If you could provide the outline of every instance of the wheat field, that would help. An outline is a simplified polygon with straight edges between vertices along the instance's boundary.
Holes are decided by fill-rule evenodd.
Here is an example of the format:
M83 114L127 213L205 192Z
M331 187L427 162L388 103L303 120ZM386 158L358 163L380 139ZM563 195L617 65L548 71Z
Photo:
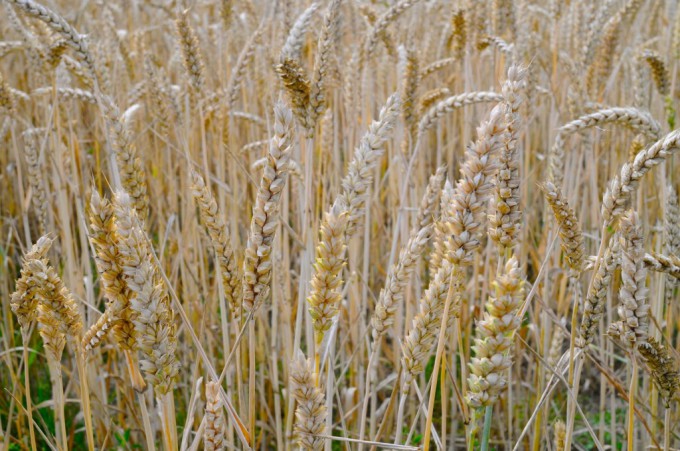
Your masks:
M680 4L671 0L271 0L0 0L0 450L224 450L596 450L680 449L680 210L678 205L680 130L675 129L680 96Z

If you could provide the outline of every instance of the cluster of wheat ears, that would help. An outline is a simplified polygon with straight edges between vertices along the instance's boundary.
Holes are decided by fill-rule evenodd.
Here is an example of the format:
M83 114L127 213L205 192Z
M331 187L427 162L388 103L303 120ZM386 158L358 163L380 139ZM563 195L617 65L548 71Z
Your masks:
M674 130L680 97L680 7L675 0L127 0L114 1L0 0L0 450L136 449L484 450L673 449L680 447L680 209L678 202L680 130Z

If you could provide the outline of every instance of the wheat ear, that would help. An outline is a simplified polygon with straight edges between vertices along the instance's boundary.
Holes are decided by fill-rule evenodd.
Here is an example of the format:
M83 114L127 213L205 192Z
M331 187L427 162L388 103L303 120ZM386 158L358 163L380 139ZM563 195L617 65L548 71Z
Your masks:
M210 190L202 177L192 169L191 174L192 185L191 187L193 196L199 208L200 217L208 232L215 254L215 258L219 266L221 282L227 302L233 315L238 312L241 290L241 277L238 270L236 259L229 241L226 224L218 209L217 204Z
M348 210L349 220L347 231L348 238L353 236L358 229L368 195L367 191L373 181L373 171L383 153L383 147L393 127L399 113L400 102L397 94L392 94L380 111L378 119L373 122L355 150L353 158L350 163L346 175L342 181L342 192L339 197Z
M325 440L316 436L323 435L326 431L325 420L326 416L325 397L322 390L315 385L310 362L303 357L302 353L299 349L290 369L290 383L291 393L298 405L295 411L295 421L294 428L297 443L301 449L318 451L323 449Z
M292 126L293 116L290 110L283 104L277 104L274 109L275 116L274 135L271 142L267 159L258 190L252 216L248 241L245 252L243 276L243 309L248 313L257 309L268 297L272 266L271 255L273 242L278 222L278 211L281 196L287 182L293 131Z

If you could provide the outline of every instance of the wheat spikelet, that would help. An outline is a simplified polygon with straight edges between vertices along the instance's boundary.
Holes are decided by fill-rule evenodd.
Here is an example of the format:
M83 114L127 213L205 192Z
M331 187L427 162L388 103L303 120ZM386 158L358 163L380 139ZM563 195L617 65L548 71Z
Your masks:
M424 369L425 361L431 352L438 335L447 298L451 285L458 286L462 280L462 272L449 261L445 259L442 263L419 302L419 309L405 338L402 347L402 366L404 373L401 387L403 392L408 392L411 383ZM453 304L449 313L451 318L458 316L459 305Z
M105 311L99 318L95 324L90 327L84 335L81 341L81 345L84 350L88 352L100 344L101 342L113 325L109 313Z
M180 47L184 60L184 65L189 77L192 88L198 93L202 92L205 84L204 65L197 38L195 33L188 20L188 10L184 10L177 17L175 21L176 30L180 41Z
M241 86L246 69L249 63L253 60L258 43L264 31L264 26L260 26L249 38L243 48L232 71L226 91L228 100L228 109L231 110L237 99L239 90Z
M385 283L385 287L382 289L371 320L373 340L376 344L380 338L394 322L394 316L398 307L404 304L405 291L418 260L426 248L431 232L431 225L426 225L416 232L412 232L408 242L401 251L397 263L389 270Z
M364 51L366 56L371 56L374 51L378 41L385 30L392 23L404 12L415 4L420 0L401 0L393 5L378 18L370 31L365 38Z
M300 60L302 46L303 46L305 36L310 25L313 15L318 8L318 3L312 3L298 18L295 22L288 35L284 45L281 51L281 59L290 59L296 61Z
M495 211L489 216L489 237L504 248L511 248L516 245L521 226L521 212L519 208L519 190L520 186L519 161L520 156L517 148L519 136L519 130L522 125L519 110L525 99L524 91L526 86L526 69L519 66L510 66L507 77L502 88L504 100L504 125L506 129L503 139L503 145L499 154L500 167L497 177Z
M604 195L601 210L605 226L609 226L616 222L625 209L633 193L636 189L642 177L654 167L662 162L670 155L677 151L680 140L680 130L671 132L651 146L639 152L632 162L625 163L621 169L620 174L611 181Z
M114 336L119 346L126 351L134 349L135 340L134 325L131 320L130 300L132 294L127 287L125 282L118 245L120 239L114 215L114 207L106 198L102 198L97 192L93 191L90 202L90 210L89 214L91 233L89 239L95 251L95 262L100 275L103 289L107 301L105 313L111 322ZM89 333L96 333L96 329L91 329Z
M379 37L385 47L387 54L391 57L395 57L396 53L395 41L393 37L388 30L384 29L379 32ZM378 18L376 11L372 8L370 4L363 3L358 5L359 11L364 17L368 25L374 26Z
M455 195L453 186L447 177L441 193L440 200L440 214L438 220L435 219L433 233L433 250L430 255L429 264L431 274L435 274L439 268L444 257L444 246L445 228L442 224L451 223L454 219L453 215L454 195Z
M555 326L550 343L547 361L551 366L555 368L563 354L562 349L565 336L565 332L563 328L564 324L560 325L562 326L556 325Z
M666 192L667 193L666 206L664 220L664 248L667 255L680 255L680 210L678 206L678 202L677 193L673 186L669 185ZM664 298L666 303L670 302L674 295L674 291L677 285L677 281L673 280L671 277L667 277L664 286Z
M43 236L33 245L23 257L22 267L19 279L17 278L15 292L12 293L10 302L11 308L17 317L20 324L23 329L27 330L36 318L38 313L38 309L37 285L30 283L30 279L32 275L31 270L27 263L37 259L44 259L48 250L52 244L52 239L47 236Z
M45 259L33 259L26 262L30 275L27 281L28 286L37 286L35 294L38 299L40 315L47 314L54 316L58 323L58 330L63 334L79 342L83 328L83 322L74 299L52 266L47 263Z
M436 124L441 117L463 106L477 103L492 102L499 102L503 100L503 95L492 92L485 92L481 91L477 92L466 93L453 96L439 102L429 110L425 114L421 119L418 125L418 135L421 135Z
M63 39L58 39L47 48L46 53L46 60L47 64L51 67L56 67L61 62L61 58L68 48L69 44L67 40Z
M206 425L203 437L205 451L217 451L222 450L226 447L225 440L225 435L226 423L223 411L222 401L219 396L219 385L216 381L211 381L206 384L205 392L206 398L205 416L206 420Z
M454 189L454 194L450 208L451 221L445 223L440 221L444 237L444 248L443 255L456 265L468 266L472 263L474 251L479 247L482 232L484 225L485 209L493 188L492 177L499 166L493 161L493 157L500 148L503 130L501 122L502 116L502 108L498 106L491 111L488 119L477 128L478 140L467 148L465 162L461 170L461 176Z
M125 192L117 192L114 199L114 208L117 227L120 238L117 243L124 279L133 296L130 301L135 338L135 348L141 352L143 358L140 362L141 369L145 372L159 398L173 389L179 370L179 363L176 358L177 339L175 333L174 315L165 286L158 275L145 236L132 205L130 197Z
M452 14L451 23L453 31L450 40L449 48L452 49L457 60L462 60L464 56L466 45L467 47L467 26L465 14L465 9L461 8L456 8Z
M147 187L142 160L138 155L137 150L132 141L127 125L123 116L122 117L114 106L110 106L106 111L106 122L112 139L111 146L115 154L116 159L120 172L122 185L131 198L138 218L141 224L145 224L149 213L149 200L147 192Z
M653 79L658 92L663 96L669 95L670 90L670 82L669 84L670 77L666 65L660 56L655 52L649 50L643 51L642 57L647 63L651 70Z
M220 277L226 300L233 314L237 313L240 301L241 279L237 266L237 262L227 235L227 227L213 196L203 179L196 171L192 170L190 174L192 182L192 194L199 208L201 219L207 229L215 253L215 257L220 269Z
M581 348L587 347L592 341L596 333L599 322L604 312L607 293L613 276L618 264L618 247L616 243L612 243L612 245L607 247L604 254L603 260L594 276L584 303L582 318L578 336L575 344Z
M558 229L561 240L561 245L569 268L577 273L582 271L584 264L584 258L585 248L582 234L578 219L573 210L568 204L561 191L552 182L547 182L540 186L552 210L558 225Z
M346 176L342 179L342 186L343 190L339 200L345 204L349 214L349 220L346 232L349 238L354 235L358 229L360 220L363 214L364 205L367 199L367 191L371 184L373 177L373 171L383 153L383 146L397 118L400 102L397 95L393 93L381 109L378 119L372 122L356 149L352 160L349 165Z
M85 38L74 29L65 19L46 7L32 0L9 0L10 3L20 8L29 15L38 19L44 23L54 31L62 36L79 57L86 65L91 73L94 73L94 62L87 45Z
M315 271L311 283L310 295L307 300L314 330L316 345L320 345L325 334L332 325L337 316L342 298L341 289L342 281L341 272L345 262L345 233L348 221L348 214L337 203L325 214L320 227L320 240L316 250L316 255L314 267Z
M477 323L477 335L473 348L475 355L470 362L471 375L468 380L469 386L469 392L466 400L470 406L476 408L494 404L507 384L505 372L512 364L512 357L509 351L512 346L514 333L520 325L520 319L516 315L521 305L523 290L523 281L521 277L516 258L512 257L506 264L504 270L496 279L494 283L496 298L490 298L486 305L483 319Z
M36 210L40 225L40 230L42 234L46 233L48 217L48 212L49 204L46 183L47 182L42 176L45 169L40 160L39 149L36 140L36 133L38 129L26 130L23 135L25 143L25 157L28 168L28 180L32 190L32 203Z
M633 108L609 107L604 109L587 114L573 120L559 128L553 145L550 150L550 165L551 181L558 186L562 185L565 158L564 149L567 137L572 134L590 128L604 125L609 123L622 125L644 136L648 139L658 139L661 128L658 122L647 112Z
M0 111L5 110L8 114L12 114L15 109L15 97L10 87L4 79L0 72Z
M419 60L416 52L413 48L400 46L399 49L399 57L403 75L401 86L402 112L405 124L413 140L416 135L418 122L417 95L418 88L420 83Z
M91 104L96 104L97 102L95 95L92 92L76 88L67 88L61 87L56 89L57 96L63 101L76 100ZM53 91L52 88L36 88L32 93L33 96L42 96L51 95Z
M22 41L2 41L0 44L0 59L12 52L17 51L23 50L27 45Z
M420 74L421 81L429 76L432 75L440 70L445 68L455 63L459 59L455 58L443 58L445 59L438 60L431 63L423 68Z
M315 386L310 362L306 360L299 350L290 367L290 379L291 393L298 405L295 411L295 421L294 428L296 435L296 441L301 449L318 451L324 448L324 440L313 435L323 435L326 431L325 417L326 417L325 397L321 389Z
M309 119L313 124L317 123L318 119L324 112L327 107L326 92L327 79L330 74L332 53L334 49L335 41L338 34L340 23L339 15L340 11L341 0L332 0L328 7L328 10L325 16L318 43L318 51L316 56L309 97Z
M643 262L643 239L641 227L638 216L635 212L630 211L621 219L621 233L620 240L622 261L621 268L622 285L620 289L620 303L618 310L623 326L623 338L633 349L647 342L649 323L648 315L650 306L647 299L646 277L647 272Z
M640 354L645 360L649 371L655 384L658 389L666 408L670 408L671 401L680 390L680 375L676 369L678 364L666 347L660 343L653 337L649 337L646 342L640 344L638 350Z
M277 104L274 110L275 116L274 135L270 147L266 166L264 168L253 211L248 241L245 252L243 275L243 307L247 313L258 308L261 303L265 301L269 293L269 282L271 278L271 256L272 246L278 221L278 211L280 198L287 180L293 130L292 125L293 116L290 110L282 104Z
M67 341L66 336L59 323L59 318L52 314L41 306L38 309L39 315L38 313L39 332L43 342L48 357L54 362L60 362Z
M452 94L448 88L437 88L426 92L420 97L418 109L419 115L422 116L424 112L430 108L436 103L440 101L444 98L449 96Z
M665 255L652 252L653 253L646 253L643 258L643 262L646 269L652 270L656 272L662 272L676 279L680 279L680 258L674 255Z
M306 129L309 136L314 125L309 115L310 99L310 85L309 81L306 77L304 71L300 66L298 61L287 58L276 66L276 70L283 83L289 101L296 118L301 126Z
M414 226L416 228L424 229L424 228L432 225L436 216L438 204L439 204L442 193L442 185L445 179L447 169L445 165L438 168L434 174L430 176L429 181L419 207Z

